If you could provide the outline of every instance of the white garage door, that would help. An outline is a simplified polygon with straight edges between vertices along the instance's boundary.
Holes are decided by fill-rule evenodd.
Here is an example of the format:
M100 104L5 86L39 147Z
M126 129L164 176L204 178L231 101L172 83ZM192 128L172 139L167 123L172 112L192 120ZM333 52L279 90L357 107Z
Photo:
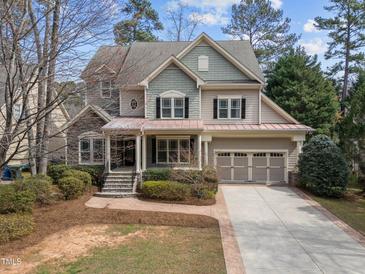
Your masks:
M270 182L286 182L286 153L280 152L252 152L248 153L244 152L218 152L215 156L215 160L218 176L222 182L238 182L236 183L251 182L263 183Z

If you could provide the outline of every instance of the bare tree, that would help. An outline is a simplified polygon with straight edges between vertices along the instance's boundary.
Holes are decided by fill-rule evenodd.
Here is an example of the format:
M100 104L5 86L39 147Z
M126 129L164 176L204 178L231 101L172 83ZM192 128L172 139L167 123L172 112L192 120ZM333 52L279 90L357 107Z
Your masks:
M167 29L169 38L174 41L191 41L194 36L197 27L203 23L202 18L198 16L197 11L193 8L189 7L186 3L178 2L176 5L168 7L166 10L166 17L169 22L169 25Z

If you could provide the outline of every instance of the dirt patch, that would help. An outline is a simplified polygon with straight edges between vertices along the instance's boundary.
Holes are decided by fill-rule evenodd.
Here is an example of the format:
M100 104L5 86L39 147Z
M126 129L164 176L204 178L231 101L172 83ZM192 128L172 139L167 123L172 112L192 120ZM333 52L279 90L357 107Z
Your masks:
M0 245L0 255L15 254L23 249L37 244L50 235L57 232L69 229L75 226L90 224L143 224L169 226L204 227L218 227L218 221L213 218L206 216L184 214L176 213L154 212L126 210L102 209L88 208L83 204L91 198L91 192L79 199L71 201L63 201L53 205L41 208L37 208L33 211L33 215L35 223L35 231L28 236L23 238L6 244Z
M145 198L142 196L138 196L138 199L144 201L158 203L177 204L191 205L200 206L206 206L213 205L217 202L216 201L213 197L213 199L207 199L205 200L192 197L182 201L171 201L156 199L151 199Z

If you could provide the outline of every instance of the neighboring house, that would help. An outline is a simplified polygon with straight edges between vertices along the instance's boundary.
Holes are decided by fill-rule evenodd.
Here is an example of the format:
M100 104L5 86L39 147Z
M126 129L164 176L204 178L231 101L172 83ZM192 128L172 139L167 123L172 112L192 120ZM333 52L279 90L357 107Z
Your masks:
M306 134L311 128L298 122L262 93L265 81L253 51L248 41L214 41L204 33L191 42L136 42L128 47L116 46L102 47L98 50L81 75L87 86L86 98L87 106L67 124L67 162L73 165L80 164L105 165L108 175L107 180L110 191L121 192L123 191L111 182L125 179L129 171L139 175L148 168L169 166L177 168L189 168L200 169L207 165L216 167L221 181L238 183L253 182L267 183L288 182L288 174L296 168L299 153Z
M64 124L68 122L70 118L62 103L51 112L51 123L50 132L52 137L49 143L49 161L65 161L66 134L62 131ZM28 139L26 138L20 141L14 140L7 154L11 155L16 147L18 147L18 151L9 163L9 165L29 164L29 150ZM2 134L3 129L3 125L5 121L6 106L5 105L5 86L7 74L4 66L0 65L0 134ZM28 106L31 113L36 111L37 105L37 100L38 86L35 84L29 94L28 101ZM19 100L13 107L13 111L14 121L20 118L23 104L21 100ZM33 129L34 137L36 132L34 125Z

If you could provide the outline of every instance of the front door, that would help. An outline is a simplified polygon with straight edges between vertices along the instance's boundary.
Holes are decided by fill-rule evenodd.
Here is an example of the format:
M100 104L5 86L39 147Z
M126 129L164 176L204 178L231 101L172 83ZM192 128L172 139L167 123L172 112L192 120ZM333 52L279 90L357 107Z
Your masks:
M116 139L111 139L110 147L111 153L111 169L120 169L124 167L133 167L135 164L135 141L134 139L130 139L114 138Z

